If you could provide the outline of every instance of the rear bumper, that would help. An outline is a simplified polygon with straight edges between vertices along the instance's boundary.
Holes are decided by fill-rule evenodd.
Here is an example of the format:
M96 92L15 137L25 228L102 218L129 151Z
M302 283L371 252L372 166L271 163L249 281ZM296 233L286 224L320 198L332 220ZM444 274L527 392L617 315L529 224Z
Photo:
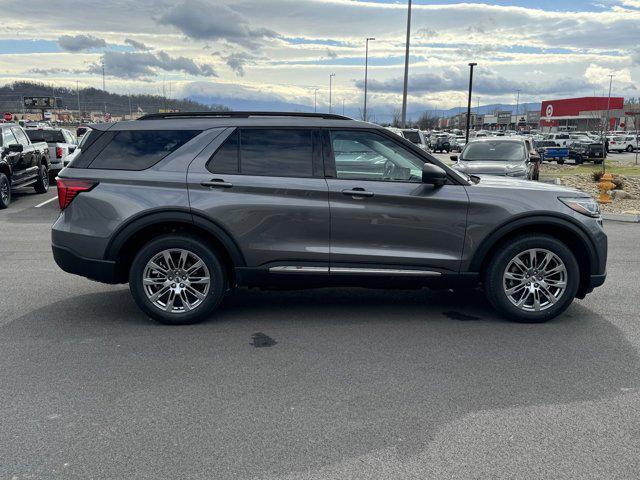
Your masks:
M86 258L81 256L67 248L53 244L52 248L54 260L61 269L68 273L82 276L99 282L113 284L119 283L116 271L116 263L113 261L99 260Z

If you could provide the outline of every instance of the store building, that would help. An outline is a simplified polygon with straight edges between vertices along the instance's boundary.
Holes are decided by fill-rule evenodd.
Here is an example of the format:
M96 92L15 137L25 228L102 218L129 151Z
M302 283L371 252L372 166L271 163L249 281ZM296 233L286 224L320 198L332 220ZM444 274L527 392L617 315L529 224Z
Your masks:
M612 97L609 102L609 97L582 97L569 99L549 100L542 102L540 116L540 126L543 131L599 131L607 121L607 112L609 112L609 130L616 130L625 117L624 104L624 97Z

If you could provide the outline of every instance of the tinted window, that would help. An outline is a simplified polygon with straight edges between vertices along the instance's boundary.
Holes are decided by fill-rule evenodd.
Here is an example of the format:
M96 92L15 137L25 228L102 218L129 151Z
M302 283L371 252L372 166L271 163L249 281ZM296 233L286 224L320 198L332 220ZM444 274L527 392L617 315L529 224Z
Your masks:
M353 131L331 131L331 139L336 167L336 177L341 179L421 182L424 161L391 140L384 136L369 132Z
M58 130L39 130L29 129L25 131L32 142L62 143L67 143L62 131Z
M288 176L295 177L313 177L312 158L312 130L276 129L243 129L241 133L240 162L240 173L248 175Z
M90 165L90 168L95 168L121 170L143 170L154 165L169 154L179 148L201 132L199 131L121 131L116 133L111 141L97 156Z
M415 144L420 144L421 142L420 136L418 132L416 131L408 130L404 130L403 132L404 138L410 141Z
M239 171L239 131L236 129L217 150L208 162L206 168L213 173L218 173L237 174Z

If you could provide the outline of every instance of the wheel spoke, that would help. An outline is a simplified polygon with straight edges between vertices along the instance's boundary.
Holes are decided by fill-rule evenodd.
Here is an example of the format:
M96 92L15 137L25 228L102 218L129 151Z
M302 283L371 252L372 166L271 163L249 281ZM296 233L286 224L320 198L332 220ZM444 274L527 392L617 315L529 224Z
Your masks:
M163 256L168 269L174 269L176 268L173 262L173 260L169 251L165 251L164 253L163 251Z
M159 298L171 290L169 285L166 285L151 295L149 298L152 302L156 302Z
M517 257L512 260L513 264L520 269L523 273L523 274L527 272L528 268L524 263L519 257Z
M193 285L196 284L207 284L211 281L209 277L190 277L189 280L189 284Z
M186 288L187 291L196 297L200 300L204 300L205 296L205 295L189 285L187 285Z
M187 297L187 293L186 290L182 290L179 295L182 303L182 305L185 311L190 311L191 309L191 305Z
M185 267L188 256L188 252L184 250L183 249L180 253L180 256L178 262L177 268L182 269Z
M187 275L190 275L195 272L200 268L204 266L204 263L199 259L197 259L199 260L186 270Z
M146 285L152 285L159 286L164 285L167 280L166 278L144 278L143 280L143 284Z
M550 291L546 286L541 283L540 286L540 292L547 298L550 303L554 304L557 302L557 298Z
M171 289L170 291L165 308L166 311L171 312L173 309L176 296L175 292Z
M167 276L168 270L162 267L152 260L153 261L150 261L148 265L151 269L155 270L163 275Z
M539 290L534 290L533 292L533 296L534 302L533 306L535 310L536 311L540 311L541 306L540 301Z
M507 290L506 291L505 293L510 296L514 294L522 289L527 287L528 286L524 283L522 283L520 284L515 286Z
M522 282L524 279L524 274L517 273L511 272L506 272L505 275L505 279L512 280L519 282Z

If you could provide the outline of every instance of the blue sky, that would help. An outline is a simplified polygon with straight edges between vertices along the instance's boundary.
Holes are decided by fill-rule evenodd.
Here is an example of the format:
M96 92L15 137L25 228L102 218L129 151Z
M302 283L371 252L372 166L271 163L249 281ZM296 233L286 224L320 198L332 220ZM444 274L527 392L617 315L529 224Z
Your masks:
M398 106L404 56L406 1L380 0L139 0L132 2L97 0L32 0L3 3L3 24L0 28L0 83L31 79L58 85L102 86L102 63L105 67L107 88L113 91L159 93L170 85L173 94L303 104L312 104L316 90L320 106L328 102L328 75L334 72L333 95L355 108L361 104L365 37L374 36L369 52L370 108L391 111ZM502 0L487 2L440 0L415 0L412 21L410 80L410 102L421 108L450 108L465 102L467 62L477 61L477 93L484 103L510 103L519 89L523 101L537 102L551 97L591 95L604 89L608 73L615 73L614 93L628 97L640 97L640 0ZM24 18L38 18L39 29L33 29Z

